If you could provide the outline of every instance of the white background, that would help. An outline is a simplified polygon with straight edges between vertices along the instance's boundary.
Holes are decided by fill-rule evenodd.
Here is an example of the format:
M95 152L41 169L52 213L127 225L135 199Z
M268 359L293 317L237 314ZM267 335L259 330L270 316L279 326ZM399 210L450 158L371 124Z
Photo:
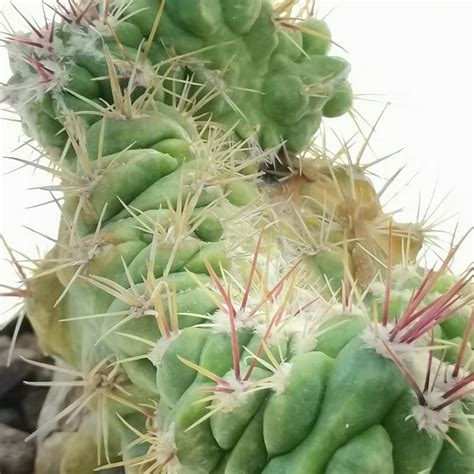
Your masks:
M330 12L327 19L336 41L346 49L347 53L335 48L331 53L347 57L353 65L351 80L356 94L372 94L369 98L391 103L371 144L379 157L404 147L404 151L377 169L386 179L406 162L407 166L392 191L401 191L388 204L390 209L406 208L399 215L398 220L415 218L420 195L423 209L428 205L433 189L435 193L434 207L440 205L432 222L446 215L457 214L451 219L438 227L451 232L459 222L459 236L473 224L473 174L472 111L473 85L472 5L471 1L376 1L318 2L320 16ZM26 168L11 174L4 174L17 166L4 159L0 164L0 231L11 245L34 259L48 248L48 242L21 227L27 225L52 236L56 233L59 210L53 205L28 210L27 207L49 200L45 191L25 191L50 182L43 174ZM29 157L26 149L11 153L24 140L18 123L3 121L1 125L1 154ZM347 118L328 121L328 125L342 138L349 139L355 127ZM357 109L372 123L384 105L380 102L358 101ZM28 17L41 18L40 0L12 0ZM461 250L455 266L458 271L465 269L473 259L472 237ZM1 8L15 28L25 28L24 24L6 0L1 0ZM0 262L0 283L14 285L17 278L7 264ZM6 53L2 49L0 59L1 82L8 80L9 71ZM4 311L12 301L0 300L0 311ZM10 114L2 111L1 116L11 118ZM411 183L404 186L417 173ZM447 235L441 239L450 240Z

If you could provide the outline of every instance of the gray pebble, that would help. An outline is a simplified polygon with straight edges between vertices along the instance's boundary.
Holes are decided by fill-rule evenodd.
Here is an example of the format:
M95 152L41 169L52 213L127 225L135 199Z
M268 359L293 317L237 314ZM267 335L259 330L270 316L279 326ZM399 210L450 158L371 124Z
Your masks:
M7 407L0 407L0 424L4 424L17 429L23 429L23 422L22 417L18 411L13 408Z
M48 391L48 388L36 387L34 388L30 388L30 390L26 391L24 398L21 402L21 406L25 422L25 426L29 432L33 432L37 429L38 419L45 399Z
M27 434L3 424L0 424L0 472L3 474L29 474L33 473L35 456L35 442L26 443L24 441Z
M12 362L10 366L0 365L0 400L10 392L17 388L18 386L22 387L22 382L33 375L32 367L23 361L17 359Z

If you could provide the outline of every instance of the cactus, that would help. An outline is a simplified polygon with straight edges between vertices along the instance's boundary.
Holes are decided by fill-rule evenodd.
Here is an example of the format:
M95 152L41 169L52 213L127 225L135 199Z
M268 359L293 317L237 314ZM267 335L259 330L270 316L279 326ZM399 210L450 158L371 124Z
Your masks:
M63 193L61 225L53 248L28 276L10 251L25 286L11 294L24 296L27 313L45 352L55 357L58 365L37 364L56 373L50 389L76 387L77 397L37 430L34 436L57 424L55 437L44 443L37 464L38 472L53 472L47 450L56 455L55 473L78 474L97 469L112 473L388 473L469 473L474 459L472 418L472 332L474 317L469 308L471 271L456 279L448 270L462 241L453 246L438 270L423 269L416 261L425 239L423 224L399 224L382 207L365 165L345 159L346 145L334 154L311 142L322 118L346 113L353 104L346 61L327 55L333 39L325 23L309 15L295 20L294 2L206 0L107 0L100 2L58 4L54 22L7 38L14 76L3 91L11 106L19 113L27 133L42 145L41 162L29 163L51 173L60 183L52 188ZM75 419L78 427L72 434L63 426Z
M214 120L233 129L243 139L257 136L263 147L272 148L284 142L290 151L297 152L307 145L319 126L322 116L336 117L347 111L352 102L352 93L347 80L349 65L342 58L327 56L332 41L330 33L324 21L309 19L295 24L286 20L284 7L274 9L268 0L247 1L170 2L166 5L156 0L117 0L98 5L94 1L81 7L73 3L66 7L59 3L55 13L64 20L61 24L47 24L43 29L35 28L29 35L11 36L10 49L14 74L8 88L9 101L22 112L27 131L45 145L62 148L67 137L58 118L68 112L81 113L83 119L90 123L97 121L97 110L101 111L114 100L113 82L109 82L111 62L115 62L118 70L117 81L127 90L131 101L136 100L146 91L146 96L171 104L179 102L186 89L202 112L211 113Z

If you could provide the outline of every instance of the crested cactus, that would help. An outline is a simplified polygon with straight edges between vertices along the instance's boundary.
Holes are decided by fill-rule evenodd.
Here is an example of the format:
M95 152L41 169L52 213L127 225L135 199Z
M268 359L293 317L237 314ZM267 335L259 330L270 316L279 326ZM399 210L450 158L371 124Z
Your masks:
M474 460L472 416L472 333L474 317L470 309L470 271L457 279L448 270L461 242L453 246L438 270L422 269L416 260L424 241L423 225L396 223L381 205L364 165L344 161L345 146L335 154L311 142L323 118L347 113L353 103L346 60L327 55L333 42L325 22L295 12L295 1L237 0L94 0L84 4L58 2L54 21L25 34L10 33L8 40L13 76L4 89L5 98L21 117L26 132L42 146L41 161L32 163L56 177L55 191L63 192L61 225L53 248L28 276L8 249L24 280L24 287L13 294L24 296L27 314L45 351L57 359L58 365L46 366L56 374L50 388L73 387L77 397L38 428L39 435L52 426L56 436L42 443L37 465L38 473L82 474L96 469L112 473L318 473L338 474L471 473ZM74 419L78 427L72 434L63 427ZM52 467L48 451L57 459Z
M95 112L104 110L104 100L109 103L114 100L114 82L110 81L111 63L117 67L116 81L126 89L132 102L142 96L173 104L181 100L185 92L194 98L193 107L199 106L202 113L211 113L214 120L233 129L242 138L257 137L264 148L276 147L284 142L289 150L296 152L308 144L319 126L322 116L336 117L347 111L352 103L352 94L347 79L350 67L342 58L327 56L332 41L330 32L323 21L309 19L295 24L286 20L284 7L274 9L268 0L251 1L171 2L166 3L153 0L117 1L81 7L73 3L66 7L58 4L56 15L64 20L60 25L50 24L41 29L36 28L28 35L12 35L10 46L14 74L8 88L10 102L22 112L28 132L45 144L62 147L68 139L59 117L68 112L80 113L87 122L95 122L100 115ZM121 109L114 113L127 113L132 111Z

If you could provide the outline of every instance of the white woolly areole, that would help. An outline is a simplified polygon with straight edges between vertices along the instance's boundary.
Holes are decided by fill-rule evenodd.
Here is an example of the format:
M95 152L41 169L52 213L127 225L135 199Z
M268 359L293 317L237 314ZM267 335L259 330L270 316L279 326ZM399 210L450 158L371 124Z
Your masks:
M248 381L240 381L236 379L233 371L224 377L224 378L229 384L228 388L232 391L228 392L216 392L213 402L213 408L214 408L225 413L233 411L244 404L250 393L248 389L253 385Z
M385 283L379 281L375 281L370 284L370 292L375 296L379 298L383 298L385 294L385 287L386 289Z
M286 330L286 326L282 322L278 325L274 325L268 333L269 325L269 319L275 315L275 311L269 311L270 318L268 319L266 318L264 312L254 317L253 326L254 334L256 334L260 339L264 339L268 346L282 344L284 347L287 343L288 334Z
M367 347L374 349L376 353L386 358L391 359L392 357L386 347L387 345L393 353L403 361L411 361L416 355L413 349L415 344L413 343L409 344L401 343L394 341L390 341L390 334L394 326L390 323L385 326L378 324L374 324L368 327L362 332L361 337Z
M161 365L164 355L173 341L177 338L178 334L176 334L168 338L163 337L158 339L154 346L149 353L147 357L153 364L155 367L159 367Z
M397 299L408 302L412 295L413 290L407 289L403 290L399 290L392 288L390 291L390 295L392 299ZM370 286L370 290L373 295L378 298L383 300L385 299L386 287L385 283L379 282L373 282Z
M94 242L89 248L85 249L84 253L80 258L84 260L77 263L88 263L107 251L114 247L112 244L99 240L98 242Z
M282 363L274 374L271 378L271 387L277 396L278 395L282 394L285 390L288 384L288 380L292 366L294 364L288 363Z
M177 454L177 449L175 441L175 426L173 422L166 432L157 432L155 436L157 440L151 445L150 450L158 461L168 460L163 471L169 474L177 474L181 469L181 465L176 454Z
M294 350L298 353L313 351L322 325L326 319L327 313L327 309L323 306L319 304L315 304L308 308L307 308L285 322L281 330L285 335L291 338L292 343Z
M433 435L438 436L447 432L449 428L450 410L450 406L437 410L433 409L445 401L440 391L433 391L424 395L427 403L426 407L418 404L412 409L412 414L410 417L414 418L420 431L423 430Z
M390 292L392 298L407 300L411 298L414 289L418 287L423 277L420 274L416 266L395 265L391 272L392 286ZM375 281L371 283L370 288L371 293L378 298L385 299L386 287L386 282ZM412 280L412 284L410 287L403 289L404 286Z
M138 298L137 304L130 306L130 310L129 314L136 319L146 316L156 316L156 312L154 309L154 302L147 295L143 295Z
M413 279L422 278L418 269L417 266L412 265L408 265L398 264L393 267L391 271L392 279L394 281L399 285L402 285L408 281Z
M354 306L349 309L341 304L334 304L329 307L324 303L316 302L310 306L289 321L285 326L285 331L288 336L291 336L294 349L298 353L313 351L317 342L319 335L348 321L348 317L352 316L355 317L361 316L365 313L358 307Z
M57 44L56 49L59 57L73 57L78 54L85 54L98 58L96 59L103 57L102 48L100 43L101 37L100 33L96 31L93 27L84 28L83 26L72 23L70 24L66 23L63 25L63 29L68 35L67 42L62 44L62 47Z
M220 309L213 313L211 321L212 327L215 332L220 333L231 334L230 319L230 315L227 307ZM234 319L235 328L237 332L244 329L253 327L253 324L248 317L249 310L242 311L236 311ZM232 302L234 308L241 306L237 303Z
M61 90L66 87L70 80L69 68L67 65L58 63L49 59L41 60L41 64L52 72L47 74L51 75L48 80L44 80L36 70L25 62L22 68L20 73L22 78L21 85L16 85L6 86L2 88L2 95L4 100L8 101L9 104L24 113L30 113L34 115L36 120L36 111L31 108L36 103L42 101L44 97L47 93Z
M433 386L438 390L444 393L449 391L461 380L469 375L469 372L460 368L456 376L452 376L455 369L454 365L439 361L438 359L433 358L432 365L433 365L431 373L435 374L437 373L439 374ZM461 393L464 391L468 392L473 387L470 383L458 392Z
M315 313L314 317L308 317L306 314L302 317L293 318L285 327L285 331L288 336L291 336L292 344L296 353L302 353L314 350L321 324L318 315Z
M149 62L145 62L140 64L137 68L135 73L133 86L141 86L145 88L150 88L159 84L159 78L156 73L153 67Z
M429 365L431 365L430 369L431 377L430 383L434 389L444 393L450 390L462 379L468 375L468 372L460 368L456 377L453 376L455 366L442 361L433 356L430 362L430 352L429 347L431 344L429 335L423 336L413 343L405 344L389 341L389 334L391 329L390 324L388 327L378 326L378 333L375 332L373 328L366 329L362 335L364 342L370 347L376 350L378 354L390 359L391 356L382 342L383 341L398 358L406 364L410 371L412 377L419 387L423 386L425 382ZM470 388L466 387L466 391Z

